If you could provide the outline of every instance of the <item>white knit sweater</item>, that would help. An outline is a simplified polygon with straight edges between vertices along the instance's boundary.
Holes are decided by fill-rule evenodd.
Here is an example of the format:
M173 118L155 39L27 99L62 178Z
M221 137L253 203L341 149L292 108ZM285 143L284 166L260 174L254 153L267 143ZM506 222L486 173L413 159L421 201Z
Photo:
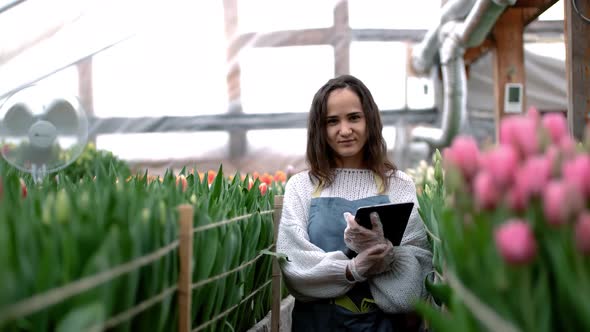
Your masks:
M355 284L346 279L345 270L349 260L341 251L325 252L310 242L307 230L310 204L315 185L310 179L308 172L304 171L291 177L286 186L276 251L288 255L288 261L281 266L286 284L291 293L299 300L306 301L321 298L333 298L346 294ZM372 294L377 304L383 311L391 313L411 311L414 301L427 295L424 285L424 279L432 269L432 257L423 224L417 211L418 205L414 183L410 177L398 170L391 179L388 195L392 203L413 201L415 205L400 246L394 247L395 260L391 270L369 279ZM334 184L322 190L321 197L339 197L352 200L378 195L373 173L369 170L347 169L337 169Z

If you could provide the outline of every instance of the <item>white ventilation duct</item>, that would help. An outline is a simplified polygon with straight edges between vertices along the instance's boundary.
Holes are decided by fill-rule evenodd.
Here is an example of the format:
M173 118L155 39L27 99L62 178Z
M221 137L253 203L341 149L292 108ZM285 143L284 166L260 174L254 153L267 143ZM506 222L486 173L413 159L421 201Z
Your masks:
M432 149L447 146L458 133L466 117L467 81L463 56L466 48L477 46L483 42L506 7L514 4L517 0L448 0L442 8L440 24L427 32L422 42L415 47L412 54L412 65L417 72L424 73L428 71L434 63L437 55L439 56L443 80L443 93L442 128L418 126L412 130L411 141L428 143Z

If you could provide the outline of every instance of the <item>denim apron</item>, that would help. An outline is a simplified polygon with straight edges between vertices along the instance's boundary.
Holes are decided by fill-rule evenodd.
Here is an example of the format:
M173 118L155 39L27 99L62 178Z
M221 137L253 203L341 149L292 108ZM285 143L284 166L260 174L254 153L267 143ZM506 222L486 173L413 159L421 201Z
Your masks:
M296 332L301 331L309 332L318 331L375 331L384 332L393 331L393 323L375 304L370 291L369 285L367 281L357 284L345 295L336 299L326 299L310 302L295 301L292 316L292 331ZM326 252L339 251L348 252L343 237L344 231L347 225L343 216L344 212L355 213L356 209L362 206L389 203L389 197L385 195L379 195L351 201L337 197L319 197L322 189L318 187L312 195L309 213L308 228L309 237L311 242ZM381 179L375 175L375 179L378 189L382 187Z

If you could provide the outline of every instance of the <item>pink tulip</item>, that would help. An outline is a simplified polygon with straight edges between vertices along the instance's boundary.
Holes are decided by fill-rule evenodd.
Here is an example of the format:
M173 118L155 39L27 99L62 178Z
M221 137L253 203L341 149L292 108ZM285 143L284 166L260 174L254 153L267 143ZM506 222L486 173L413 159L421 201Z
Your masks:
M590 198L590 155L580 155L573 159L565 162L562 167L562 175L564 180L578 188L579 191L583 194L585 198Z
M526 158L535 154L539 151L540 144L537 135L537 123L532 118L521 116L511 116L503 119L500 125L500 143L503 145L511 145L517 150L521 158Z
M554 145L551 145L547 147L545 154L546 159L547 159L550 166L550 172L552 177L556 177L560 176L561 168L561 156L562 152L559 149L559 148Z
M295 174L295 169L293 165L289 164L286 169L286 178L288 179Z
M534 156L525 161L525 162L517 171L515 182L515 185L522 195L523 193L527 198L533 196L540 195L550 178L551 172L551 168L550 161L544 156Z
M581 252L586 255L590 255L590 214L586 212L586 213L581 214L575 226L575 241L577 249Z
M475 178L473 182L475 199L479 206L484 209L492 209L496 206L501 194L493 180L492 176L488 172L484 171L478 173Z
M515 187L510 188L506 196L506 203L513 211L520 212L524 211L528 205L529 197L524 194L517 186L513 186Z
M543 194L543 205L545 216L549 224L556 226L565 224L568 220L570 218L583 209L583 201L580 194L575 187L564 181L553 180L546 185Z
M537 247L536 241L532 230L530 226L526 221L519 219L511 219L495 230L495 242L500 254L507 263L513 265L524 265L530 263L536 255Z
M513 181L514 175L518 166L518 157L517 153L512 146L506 145L501 145L496 148L488 152L481 157L481 166L484 170L488 171L496 184L501 188L506 188Z
M458 136L453 141L450 147L443 150L443 159L447 167L457 167L461 172L464 178L469 181L476 173L478 169L479 150L476 142L472 137L466 136Z
M571 137L573 136L566 135L561 138L561 139L559 143L559 147L562 154L563 158L567 160L575 157L576 153L576 141Z
M541 115L538 110L535 106L531 106L527 111L526 116L527 118L532 120L533 122L538 123L541 121Z
M558 145L563 138L568 136L568 129L565 117L561 114L557 113L550 113L543 116L542 121L542 125L548 132L552 142Z

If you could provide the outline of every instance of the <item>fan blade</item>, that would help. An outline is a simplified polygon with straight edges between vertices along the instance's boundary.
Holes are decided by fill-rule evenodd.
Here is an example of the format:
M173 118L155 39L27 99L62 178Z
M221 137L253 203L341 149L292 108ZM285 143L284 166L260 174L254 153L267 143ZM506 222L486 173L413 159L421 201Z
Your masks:
M79 130L79 124L78 114L75 107L67 100L63 99L56 99L51 102L43 118L47 121L51 122L56 128L59 134L64 135L76 135Z
M34 121L33 113L27 104L20 102L11 106L6 113L3 120L3 126L6 131L8 136L23 136L27 135L30 127Z

